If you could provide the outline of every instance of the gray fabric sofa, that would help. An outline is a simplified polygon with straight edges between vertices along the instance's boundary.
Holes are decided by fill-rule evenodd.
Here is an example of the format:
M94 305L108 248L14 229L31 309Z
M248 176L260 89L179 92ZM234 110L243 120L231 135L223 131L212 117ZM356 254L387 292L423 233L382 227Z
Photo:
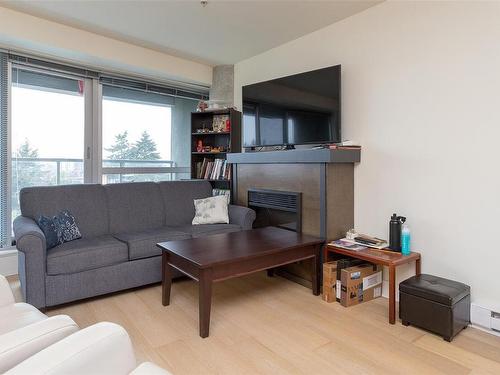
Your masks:
M171 181L155 183L151 182L102 185L92 184L23 188L20 197L21 215L14 220L14 231L19 260L19 277L26 302L40 308L51 306L161 281L161 252L155 243L171 240L175 240L250 229L255 218L255 212L245 207L229 205L230 224L190 225L194 215L193 199L210 197L213 191L208 181ZM47 250L45 237L35 221L41 215L52 216L65 209L70 210L75 217L82 235L81 239L66 243Z

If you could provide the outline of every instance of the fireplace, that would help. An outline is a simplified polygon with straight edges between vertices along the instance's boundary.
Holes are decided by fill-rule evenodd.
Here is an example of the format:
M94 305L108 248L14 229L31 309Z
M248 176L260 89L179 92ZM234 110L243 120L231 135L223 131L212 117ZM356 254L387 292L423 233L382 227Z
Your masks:
M256 211L256 219L254 223L254 228L269 226L274 226L298 232L302 232L302 201L302 194L297 192L249 188L248 191L248 206Z

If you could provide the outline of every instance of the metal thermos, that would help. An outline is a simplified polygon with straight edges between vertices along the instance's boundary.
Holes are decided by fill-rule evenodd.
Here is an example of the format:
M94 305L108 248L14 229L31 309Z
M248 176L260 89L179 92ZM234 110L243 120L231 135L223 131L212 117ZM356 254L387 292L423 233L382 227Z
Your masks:
M406 218L398 215L394 213L391 217L390 221L389 242L389 247L391 250L401 252L401 233L402 225L406 220Z

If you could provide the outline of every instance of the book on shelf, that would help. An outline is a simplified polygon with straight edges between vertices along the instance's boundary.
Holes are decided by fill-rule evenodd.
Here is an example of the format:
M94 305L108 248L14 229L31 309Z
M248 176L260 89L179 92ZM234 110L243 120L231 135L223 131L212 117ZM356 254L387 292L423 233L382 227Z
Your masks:
M226 196L229 202L231 193L229 189L218 189L216 188L212 190L212 195L215 196Z
M196 178L200 179L219 180L229 180L231 177L231 165L226 161L228 160L220 159L211 160L204 158L202 162L197 162L195 165L195 174Z
M329 145L329 148L332 149L346 149L344 150L353 149L361 149L361 147L357 142L349 140L346 140L341 142Z

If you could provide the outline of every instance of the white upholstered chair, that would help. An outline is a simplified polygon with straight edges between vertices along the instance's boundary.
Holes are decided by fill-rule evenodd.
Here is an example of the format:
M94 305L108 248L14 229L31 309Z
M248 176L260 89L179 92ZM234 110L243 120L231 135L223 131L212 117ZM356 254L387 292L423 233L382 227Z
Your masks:
M129 374L138 375L170 375L167 371L149 362L144 363L138 366L130 339L125 329L115 323L102 322L83 329L67 337L39 352L10 370L5 374L14 375L31 375L35 374L56 375L70 374L77 375L97 374L116 375L125 375Z
M50 345L75 332L79 329L76 323L69 317L65 315L59 315L50 318L31 305L24 303L16 303L8 282L5 277L0 275L0 374L13 367Z

